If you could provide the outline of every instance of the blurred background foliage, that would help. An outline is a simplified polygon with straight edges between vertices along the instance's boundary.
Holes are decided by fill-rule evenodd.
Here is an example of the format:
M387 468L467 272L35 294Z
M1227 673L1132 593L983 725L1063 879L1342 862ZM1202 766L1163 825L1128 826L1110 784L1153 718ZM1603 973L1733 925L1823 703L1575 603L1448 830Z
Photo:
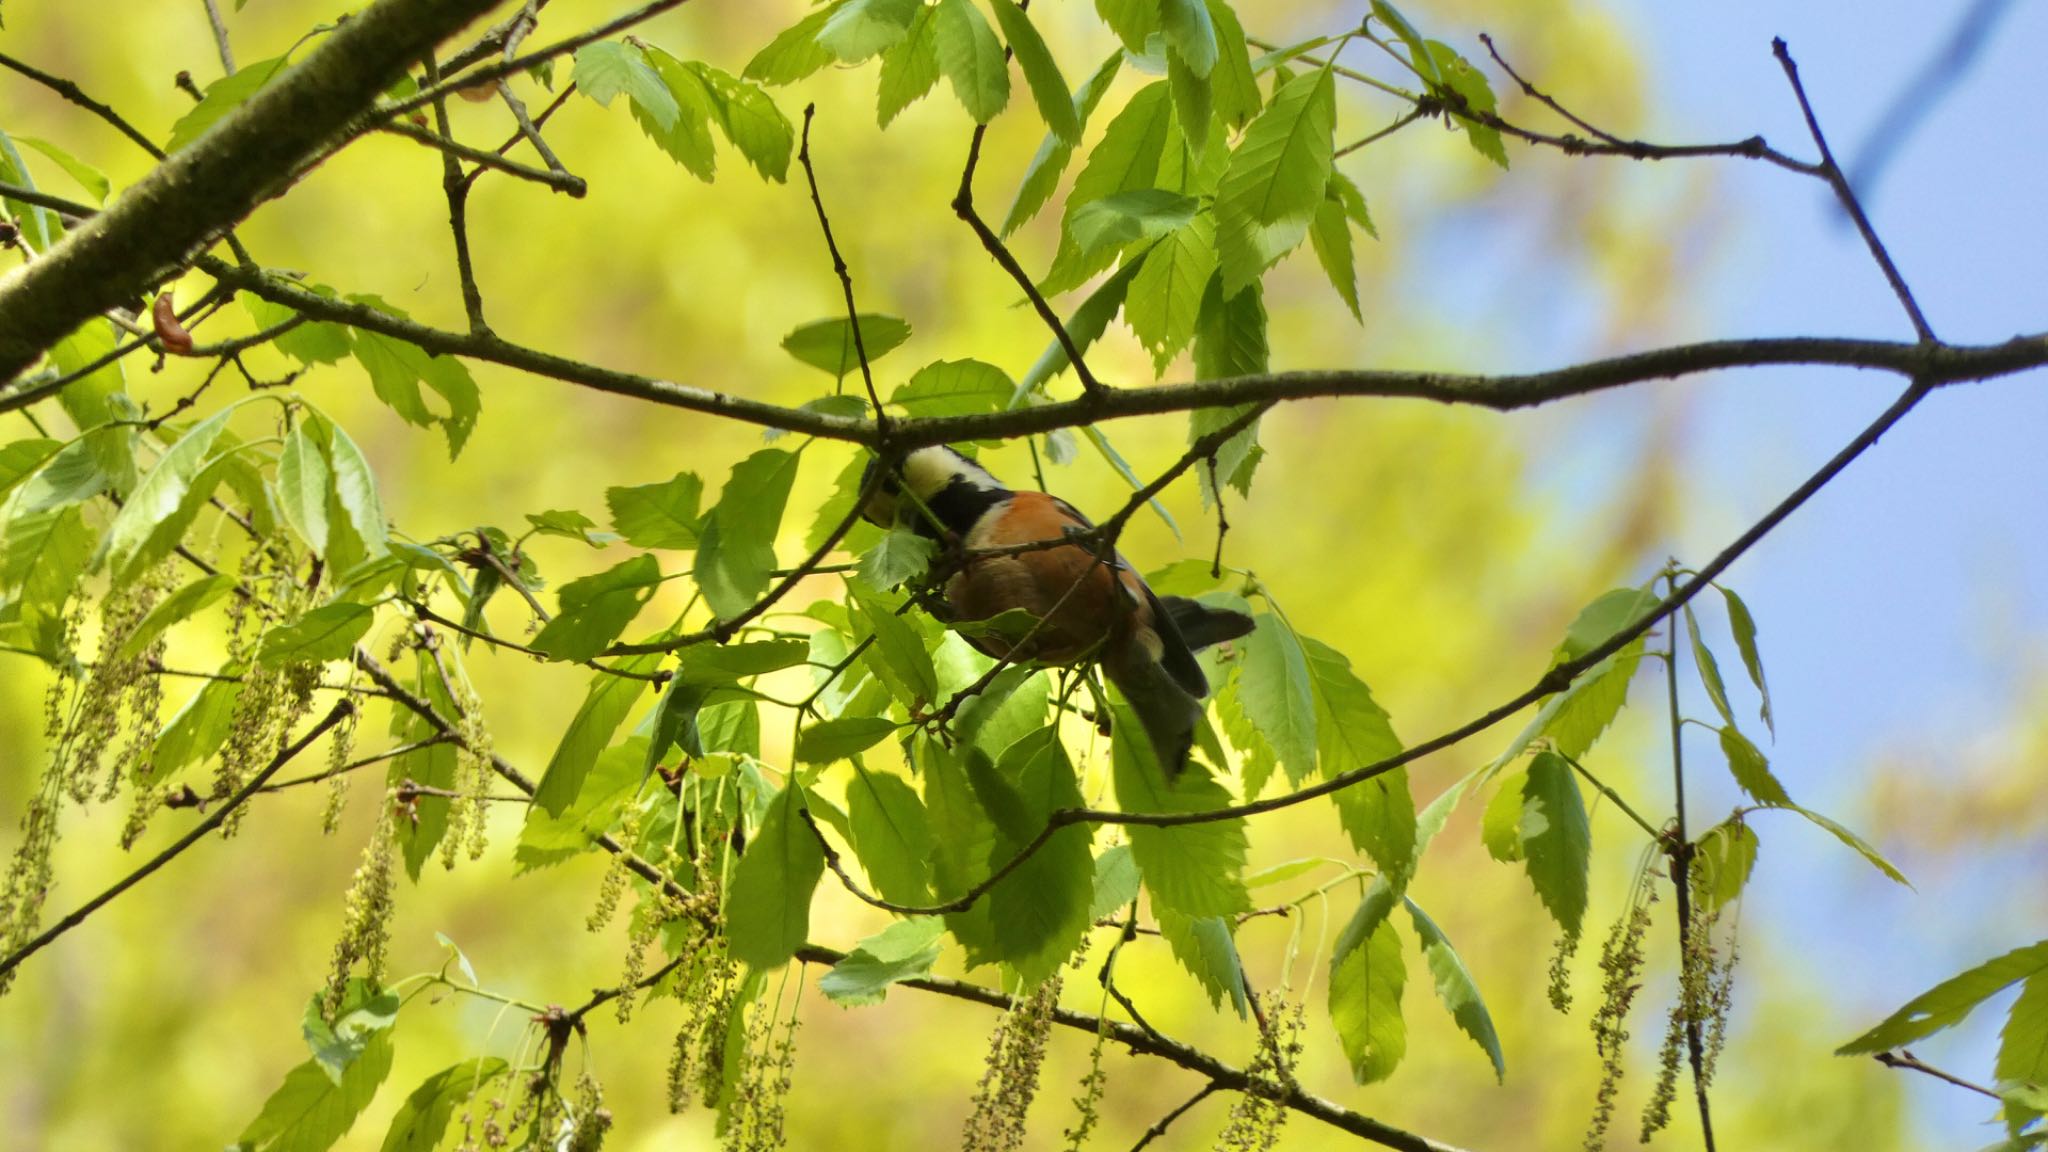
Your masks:
M1258 572L1300 629L1343 650L1409 741L1435 734L1524 687L1577 609L1603 588L1642 581L1678 542L1682 507L1711 519L1719 494L1686 483L1691 391L1656 388L1518 418L1402 402L1314 401L1284 406L1263 423L1267 456L1250 499L1232 504L1226 559ZM298 1016L325 974L345 889L375 815L366 783L337 835L321 838L318 789L262 799L231 844L206 844L28 965L0 1011L0 1105L10 1147L217 1147L238 1132L303 1050ZM1693 335L1704 312L1689 290L1735 223L1717 165L1595 163L1517 148L1505 174L1428 121L1339 162L1368 198L1381 238L1359 243L1363 323L1352 322L1304 250L1267 281L1274 366L1534 367ZM550 142L591 188L583 201L488 177L470 203L479 274L494 329L510 338L597 363L793 405L830 387L777 346L793 326L839 313L838 289L800 183L768 184L727 153L715 184L698 184L657 151L624 113L576 99L548 127ZM1411 890L1457 943L1488 999L1508 1056L1506 1084L1434 1005L1419 965L1410 965L1408 1060L1388 1083L1357 1090L1320 1012L1311 1011L1304 1086L1398 1126L1472 1148L1570 1147L1585 1129L1598 1071L1585 1021L1599 984L1592 945L1573 964L1578 1012L1561 1019L1542 995L1552 929L1521 875L1485 857L1469 800L1434 847ZM468 455L450 464L439 435L399 424L352 363L317 370L298 384L366 447L396 527L424 539L566 506L602 517L604 489L694 470L711 479L760 445L754 430L474 364L486 406ZM830 69L775 95L792 121L814 100L817 168L863 308L908 317L916 334L877 369L883 393L929 360L975 356L1019 373L1047 342L1013 288L949 210L970 127L953 100L927 99L879 132L872 68ZM1835 975L1753 922L1746 925L1736 1021L1715 1099L1725 1146L1894 1148L1914 1143L1894 1075L1827 1055L1869 1016L1833 996ZM792 1147L950 1147L968 1109L992 1012L899 989L879 1007L844 1011L807 992L789 1118ZM262 260L352 292L376 293L431 325L462 327L435 153L375 134L326 163L240 230ZM402 889L391 970L438 966L437 931L460 943L487 985L539 1003L576 1004L620 975L624 925L586 933L601 860L516 877L509 855L519 813L504 810L488 857ZM181 69L205 84L219 69L199 3L7 4L6 51L81 83L161 141L189 102L171 83ZM1613 132L1665 138L1643 20L1577 0L1438 0L1416 10L1470 54L1483 27L1522 71ZM1927 864L1964 856L1981 836L2038 836L2039 728L1986 742L1942 787L1876 763L1868 832ZM657 1001L622 1026L600 1013L589 1047L624 1149L712 1147L708 1117L667 1115L662 1079L677 1008ZM500 753L536 768L580 698L585 672L477 650L468 660ZM403 1016L392 1078L342 1148L373 1148L408 1086L460 1058L507 1049L521 1022L462 998ZM1254 1031L1210 1006L1154 938L1126 950L1121 977L1159 1028L1235 1063L1251 1058ZM699 0L640 29L650 43L733 70L804 10L799 0L738 4ZM12 78L0 90L6 130L60 141L125 184L148 162L99 121ZM41 667L18 657L0 666L0 814L20 812L41 768ZM1125 1147L1199 1083L1155 1061L1112 1054L1099 1148ZM1606 778L1652 810L1669 808L1659 705L1640 683L1638 704L1597 755ZM114 846L122 814L105 810L69 830L57 857L59 911L133 866ZM1210 552L1215 527L1188 482L1166 496L1182 537L1151 516L1135 520L1121 547L1144 569ZM229 17L239 60L274 57L342 4L255 0ZM1616 1142L1630 1143L1674 966L1668 931L1657 931ZM1252 865L1348 850L1326 808L1310 804L1254 823ZM978 188L985 212L1001 211L1043 130L1014 103L990 130ZM1596 804L1592 932L1617 914L1641 838L1619 814ZM1239 941L1254 987L1291 986L1318 1006L1328 972L1305 962L1283 973L1289 923L1254 920ZM1087 1060L1086 1036L1053 1038L1029 1146L1055 1147ZM1084 3L1043 0L1032 13L1071 80L1111 42ZM1278 42L1350 24L1354 6L1264 1L1240 6L1251 35ZM1106 428L1141 476L1170 464L1185 444L1184 420L1152 417ZM786 560L853 448L809 448L782 541ZM1048 475L1054 490L1091 513L1113 510L1126 488L1092 452ZM814 912L814 938L844 946L884 921L827 884ZM1505 730L1413 768L1421 802L1499 750ZM1119 326L1090 358L1106 380L1148 382L1149 358ZM160 411L195 384L199 366L173 361L156 375L130 366L130 388ZM566 540L531 542L553 584L617 561ZM1393 118L1399 109L1352 85L1340 89L1340 143ZM453 104L457 136L492 146L511 129L501 106ZM1167 1147L1206 1146L1228 1112L1219 1096L1176 1125ZM554 0L544 37L610 16L612 0ZM1015 241L1027 268L1045 268L1058 228L1048 212ZM1328 944L1351 906L1348 893L1303 918L1305 939ZM219 656L219 638L181 629L169 662L194 667ZM1295 1116L1283 1148L1350 1147L1350 1138ZM1812 843L1782 851L1767 827L1762 872L1796 866ZM1707 784L1694 812L1708 822L1732 803L1732 787ZM1021 484L1030 461L1014 446L986 459ZM502 597L492 611L500 633L519 636L523 609ZM2033 667L2015 710L2038 715L2043 680ZM1681 1107L1668 1146L1694 1146L1693 1116ZM1094 1012L1093 980L1074 978L1067 1002ZM1496 76L1508 119L1536 115ZM1766 662L1789 632L1763 612ZM162 819L138 854L169 840L178 820ZM768 725L770 761L788 733Z

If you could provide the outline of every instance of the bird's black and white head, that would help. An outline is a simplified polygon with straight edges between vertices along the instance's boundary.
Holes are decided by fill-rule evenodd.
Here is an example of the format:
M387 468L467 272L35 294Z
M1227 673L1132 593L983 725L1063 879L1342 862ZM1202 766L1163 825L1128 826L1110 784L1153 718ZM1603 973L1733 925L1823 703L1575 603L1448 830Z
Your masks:
M871 522L886 527L899 523L920 534L938 538L940 526L956 536L964 536L985 511L1009 498L1011 491L979 464L949 446L917 448L905 456L895 470L879 475L881 459L871 461L862 476L862 489L870 491L862 515Z

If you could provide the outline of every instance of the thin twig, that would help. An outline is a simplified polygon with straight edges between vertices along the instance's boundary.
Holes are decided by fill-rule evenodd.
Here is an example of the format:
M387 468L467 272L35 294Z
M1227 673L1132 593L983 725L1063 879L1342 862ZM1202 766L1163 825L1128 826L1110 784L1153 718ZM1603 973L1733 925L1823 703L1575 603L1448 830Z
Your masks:
M1220 1089L1220 1085L1211 1080L1189 1098L1174 1109L1145 1131L1130 1152L1140 1152L1158 1138L1164 1135L1175 1121Z
M2000 1102L2004 1102L2004 1097L1992 1090L1925 1063L1908 1050L1896 1052L1887 1051L1874 1054L1874 1059L1884 1067L1918 1072Z
M166 154L152 140L109 106L90 97L73 81L44 72L4 53L0 53L0 65L12 70L48 88L66 100L85 109L120 132L155 159L162 160Z
M463 179L463 172L454 148L474 151L454 141L445 97L434 100L432 105L437 133L433 139L440 148L442 167L442 185L446 202L460 289L469 330L473 334L487 334L491 329L485 317L481 292L476 278L468 234L467 205L469 186ZM438 81L441 73L430 50L422 59L425 76L430 85Z
M810 154L810 133L817 105L813 103L805 106L798 158L805 173L812 203L832 261L833 269L841 284L855 354L880 437L886 435L888 418L884 412L873 378L869 358L866 350L849 267L837 246L820 192Z
M0 961L0 979L4 977L28 958L81 923L96 911L164 866L216 828L285 765L354 710L354 704L344 697L322 718L296 740L282 749L254 776L178 840Z
M332 778L442 744L451 742L451 737L438 733L423 739L398 746L341 765L328 768L316 773L266 785L257 791L264 793L273 793L328 780Z
M1830 185L1843 208L1848 212L1864 242L1908 316L1922 344L1937 344L1937 339L1920 306L1875 230L1829 147L1799 77L1796 64L1791 57L1786 42L1781 38L1773 38L1773 50L1797 99L1810 134L1823 159L1818 174Z
M550 172L560 179L582 186L584 182L570 174L546 141L537 122L531 118L525 104L513 91L508 81L502 79L497 82L496 89L500 97L514 117L522 138L529 142Z
M371 115L372 123L382 123L465 88L511 76L539 64L573 52L580 47L611 36L688 2L684 0L655 0L604 23L517 57L506 58L467 72L455 72L448 78L398 102L379 106Z
M501 152L488 151L464 144L450 138L445 129L438 132L422 128L402 119L380 125L381 131L410 139L442 152L445 157L456 158L538 184L579 199L587 195L588 187L584 180L569 173L540 169L505 158ZM463 177L465 183L473 182L474 174Z
M223 70L224 75L232 75L237 71L231 49L229 33L218 6L216 0L203 0L204 5Z

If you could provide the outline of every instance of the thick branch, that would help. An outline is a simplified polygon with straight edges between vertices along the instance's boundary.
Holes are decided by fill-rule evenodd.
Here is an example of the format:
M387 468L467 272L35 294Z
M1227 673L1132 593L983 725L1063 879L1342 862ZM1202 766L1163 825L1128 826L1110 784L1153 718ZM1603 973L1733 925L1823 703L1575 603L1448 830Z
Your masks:
M341 25L306 56L189 146L170 156L108 208L83 224L39 259L0 278L0 376L12 377L37 359L47 347L94 315L136 297L283 188L300 163L338 136L420 55L492 7L499 0L379 0Z

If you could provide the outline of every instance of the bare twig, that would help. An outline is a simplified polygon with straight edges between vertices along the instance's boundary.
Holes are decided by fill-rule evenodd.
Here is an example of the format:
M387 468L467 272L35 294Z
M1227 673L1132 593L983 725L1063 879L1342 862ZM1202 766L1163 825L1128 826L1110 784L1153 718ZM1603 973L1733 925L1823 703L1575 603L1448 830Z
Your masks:
M228 29L223 19L216 0L203 0L204 5L224 74L231 75L237 71L232 53Z
M451 742L451 737L438 733L423 739L398 746L341 765L328 768L312 774L265 785L257 791L264 793L272 793L320 782L438 745Z
M266 784L273 775L354 710L354 704L344 697L324 716L295 741L280 750L270 762L177 841L66 916L13 953L0 960L0 977L4 977L21 963L177 857L224 822L226 818Z
M1158 1138L1164 1135L1175 1121L1213 1094L1222 1087L1213 1080L1203 1085L1195 1094L1168 1113L1144 1132L1132 1148L1130 1152L1140 1152Z
M841 284L854 349L879 436L886 436L888 420L876 389L862 331L850 270L835 241L828 216L821 197L810 151L810 134L816 108L814 103L805 106L798 158L806 176L811 200L836 274Z
M654 0L616 18L522 55L502 59L467 72L456 72L452 66L450 77L404 100L378 107L371 117L372 123L380 123L427 105L458 90L512 76L536 65L568 54L585 45L611 36L688 2L684 0Z
M2005 1099L1999 1093L1925 1063L1908 1050L1895 1052L1887 1051L1874 1054L1874 1059L1884 1067L1918 1072L2000 1102Z
M73 81L52 75L4 53L0 53L0 65L16 72L48 88L66 100L83 108L116 129L155 159L162 160L166 154L152 140L109 106L90 97Z
M461 148L483 157L489 155L459 144L454 140L445 97L434 100L432 105L437 133L429 138L439 147L443 170L442 185L447 205L459 283L469 330L473 334L486 334L491 330L484 314L483 301L475 273L468 232L467 203L470 186L466 181L454 148ZM424 73L430 85L438 81L441 74L430 50L422 59Z
M380 126L381 131L407 138L441 151L446 157L467 160L474 164L541 185L579 199L587 195L588 187L584 180L559 169L558 163L545 170L507 159L501 151L488 151L458 142L450 137L446 130L430 131L403 120L395 120ZM474 172L462 177L464 185L474 182Z

